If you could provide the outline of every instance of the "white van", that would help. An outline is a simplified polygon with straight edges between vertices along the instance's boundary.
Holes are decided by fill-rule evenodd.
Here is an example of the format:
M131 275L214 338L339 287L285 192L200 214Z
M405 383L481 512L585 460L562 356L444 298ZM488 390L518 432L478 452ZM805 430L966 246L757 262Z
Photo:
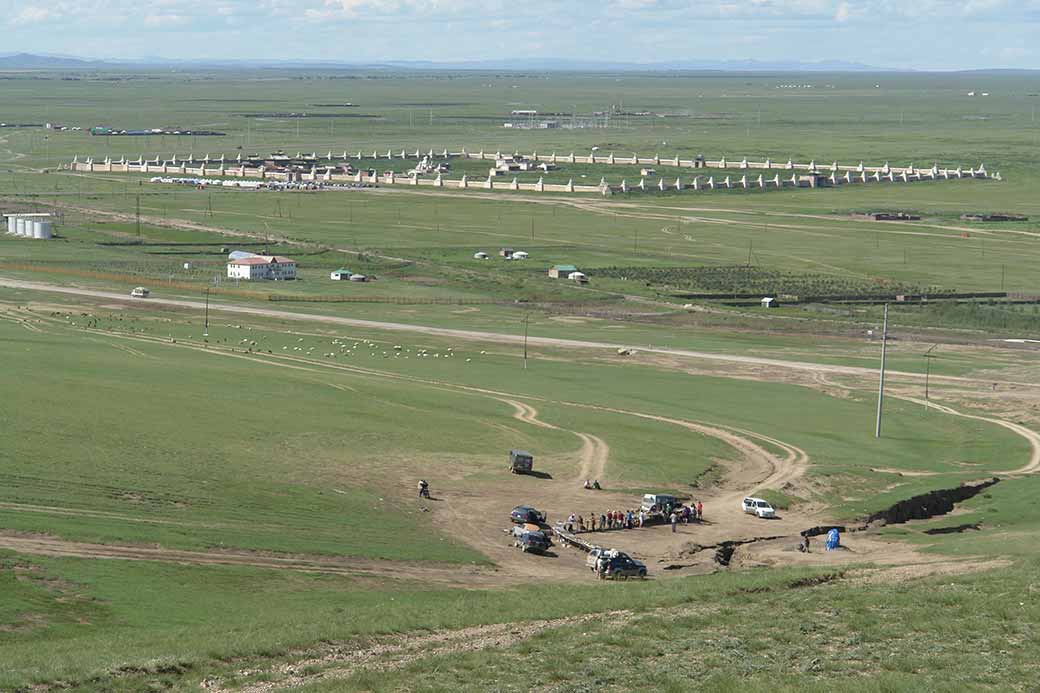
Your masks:
M775 511L771 504L762 499L751 497L743 498L742 505L743 512L750 514L755 514L757 517L766 519L775 517Z
M146 288L142 287L136 287L130 292L130 297L135 298L146 298L150 295L150 291Z

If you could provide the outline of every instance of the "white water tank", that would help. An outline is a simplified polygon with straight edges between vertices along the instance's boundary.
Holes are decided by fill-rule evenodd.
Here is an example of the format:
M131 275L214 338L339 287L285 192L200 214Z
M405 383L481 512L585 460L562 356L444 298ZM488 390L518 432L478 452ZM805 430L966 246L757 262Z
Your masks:
M52 226L50 220L39 220L37 221L33 221L33 232L32 234L34 239L50 239L52 236Z
M25 236L26 234L25 227L26 223L26 219L22 217L16 217L16 234L19 236Z
M16 217L12 216L8 216L6 219L7 223L7 234L12 234L16 233Z

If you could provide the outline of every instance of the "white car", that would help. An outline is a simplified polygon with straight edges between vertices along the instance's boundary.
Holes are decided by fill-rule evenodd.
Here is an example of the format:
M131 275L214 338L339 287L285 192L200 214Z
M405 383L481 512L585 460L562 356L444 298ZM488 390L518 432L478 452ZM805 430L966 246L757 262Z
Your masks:
M771 518L775 517L775 511L771 504L764 500L758 498L748 497L743 499L742 504L742 511L749 514L754 514L760 518Z
M146 288L142 287L136 287L131 291L130 296L134 298L146 298L150 295L150 291Z

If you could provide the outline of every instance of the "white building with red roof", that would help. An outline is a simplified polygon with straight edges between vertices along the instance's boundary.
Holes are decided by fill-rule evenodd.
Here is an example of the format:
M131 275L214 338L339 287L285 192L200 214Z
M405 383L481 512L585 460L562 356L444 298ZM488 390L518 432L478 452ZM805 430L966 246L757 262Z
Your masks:
M288 280L296 278L296 262L290 258L279 256L255 256L228 260L227 269L227 277L232 279L251 280Z

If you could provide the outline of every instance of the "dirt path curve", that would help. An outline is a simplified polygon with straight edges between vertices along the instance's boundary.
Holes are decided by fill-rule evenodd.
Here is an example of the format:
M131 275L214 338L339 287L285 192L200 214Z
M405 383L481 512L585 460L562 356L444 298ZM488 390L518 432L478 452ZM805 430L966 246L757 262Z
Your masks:
M214 551L198 551L171 549L153 546L138 546L88 543L61 539L49 536L0 533L0 548L33 555L156 562L200 566L239 566L345 576L359 578L369 577L411 579L453 586L492 586L516 583L509 576L492 569L423 562L422 566L414 566L408 562L347 557L301 556L230 550Z
M1040 434L1020 424L1002 419L960 412L950 407L910 396L890 394L890 396L927 407L949 415L991 423L1005 428L1026 439L1032 449L1029 460L1023 467L1009 472L993 472L997 474L1015 476L1034 474L1040 471Z
M406 332L474 341L515 344L523 344L524 335L435 327L403 323L376 321L231 304L209 302L210 311L258 316L293 321L300 321L396 332ZM640 351L702 360L835 374L874 377L877 371L869 368L777 359L731 354L648 346L640 347ZM205 310L204 302L182 299L167 299L152 297L135 303L120 293L0 277L0 286L4 287L82 296L116 301L130 305L151 304L185 308L201 311ZM615 350L632 346L628 344L532 336L526 339L532 345L570 349ZM931 380L955 383L993 383L992 377L984 380L965 377L932 375ZM886 372L890 378L903 377L923 381L925 374L890 370ZM1040 387L1038 383L1015 383L1022 386Z
M579 454L580 465L575 478L579 481L605 478L605 471L610 451L609 445L601 438L590 434L574 431L568 431L582 440L582 447ZM538 410L532 406L521 401L510 399L496 398L514 408L514 418L532 425L553 430L566 430L538 418Z
M676 425L722 441L737 450L748 465L741 467L728 468L727 485L742 484L742 488L734 490L730 496L735 497L754 493L764 487L777 487L801 477L807 471L810 459L805 451L782 441L749 430L616 408L567 402L566 405L614 413ZM755 440L777 447L783 451L785 457L779 458L755 442Z

